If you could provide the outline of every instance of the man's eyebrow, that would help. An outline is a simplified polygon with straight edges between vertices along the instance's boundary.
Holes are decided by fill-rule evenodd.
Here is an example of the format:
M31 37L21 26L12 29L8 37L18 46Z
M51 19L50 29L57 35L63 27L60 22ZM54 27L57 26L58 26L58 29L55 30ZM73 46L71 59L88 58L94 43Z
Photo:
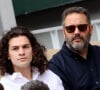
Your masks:
M25 45L29 45L30 46L32 44L23 44Z
M31 44L23 44L22 46L28 45L26 46L31 46ZM13 47L19 47L19 45L12 45L14 46L10 46Z

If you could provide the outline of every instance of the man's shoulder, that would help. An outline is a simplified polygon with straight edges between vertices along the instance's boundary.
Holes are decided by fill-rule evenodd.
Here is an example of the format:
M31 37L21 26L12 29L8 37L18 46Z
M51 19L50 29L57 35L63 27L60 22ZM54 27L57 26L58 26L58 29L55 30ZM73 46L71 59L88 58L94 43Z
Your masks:
M91 45L93 50L100 51L100 45Z
M90 44L98 46L100 46L100 41L91 41Z
M92 53L97 56L97 55L100 56L100 46L96 45L92 45L92 52L90 53Z
M90 43L92 47L93 52L97 53L95 52L100 51L100 41L91 41Z

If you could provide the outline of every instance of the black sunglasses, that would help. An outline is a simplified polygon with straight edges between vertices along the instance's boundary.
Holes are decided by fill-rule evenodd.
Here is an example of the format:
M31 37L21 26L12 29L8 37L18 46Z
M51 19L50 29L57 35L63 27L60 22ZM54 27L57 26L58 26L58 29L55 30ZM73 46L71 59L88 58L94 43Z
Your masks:
M77 27L79 31L83 32L87 30L87 28L88 24L80 24L76 26L75 25L65 26L66 31L69 33L73 33L75 31L76 27Z

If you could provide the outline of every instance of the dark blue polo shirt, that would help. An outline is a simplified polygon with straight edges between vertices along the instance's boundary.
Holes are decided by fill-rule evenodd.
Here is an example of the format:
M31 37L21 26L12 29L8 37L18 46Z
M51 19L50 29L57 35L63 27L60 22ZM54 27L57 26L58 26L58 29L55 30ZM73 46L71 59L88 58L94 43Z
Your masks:
M49 69L50 69L59 76L62 80L65 90L100 90L100 47L98 46L93 46L89 45L87 59L82 58L82 57L75 53L74 53L66 47L66 43L65 41L62 48L57 54L56 53L50 61L49 64Z

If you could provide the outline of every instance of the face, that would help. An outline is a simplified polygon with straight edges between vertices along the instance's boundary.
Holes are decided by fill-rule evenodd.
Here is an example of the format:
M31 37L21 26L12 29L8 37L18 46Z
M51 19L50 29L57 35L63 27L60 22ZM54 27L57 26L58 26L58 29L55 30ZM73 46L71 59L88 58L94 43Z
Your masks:
M11 61L15 70L18 68L29 67L30 67L30 64L32 60L32 54L33 56L32 51L32 49L31 44L29 40L26 36L17 36L19 37L15 37L11 39L10 38L9 44L8 55L9 53L8 58L8 60L12 60Z
M90 39L92 32L92 25L89 25L87 19L87 18L84 14L72 13L73 14L69 14L65 19L63 29L64 37L67 43L67 46L72 49L76 51L76 50L80 51L86 49L90 40ZM75 31L71 32L66 31L69 29L67 28L64 27L69 26L73 26L74 24L75 27L68 28L71 29L75 29L73 30ZM85 25L83 24L88 25L85 27L81 25ZM78 30L81 29L80 28L84 30L82 31Z

